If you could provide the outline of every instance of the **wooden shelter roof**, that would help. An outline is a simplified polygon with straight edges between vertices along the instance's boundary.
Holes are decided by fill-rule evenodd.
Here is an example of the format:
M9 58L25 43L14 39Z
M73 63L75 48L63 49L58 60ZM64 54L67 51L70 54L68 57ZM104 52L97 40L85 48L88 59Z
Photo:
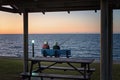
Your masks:
M58 11L70 11L85 10L99 10L100 8L100 0L0 0L0 10L3 11L15 13L23 13L25 9L26 10L29 12L51 12L55 11L53 12ZM120 9L120 0L108 0L109 2L109 6L114 9ZM11 6L11 8L9 7L4 7L7 6Z

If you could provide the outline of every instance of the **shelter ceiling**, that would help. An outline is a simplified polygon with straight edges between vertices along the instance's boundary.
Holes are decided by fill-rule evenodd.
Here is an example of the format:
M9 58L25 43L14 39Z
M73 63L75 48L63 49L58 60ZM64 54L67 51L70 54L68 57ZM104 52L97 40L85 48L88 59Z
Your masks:
M17 13L23 13L26 9L29 12L48 12L63 11L71 11L86 10L99 10L100 8L100 0L0 0L0 10L3 11ZM114 9L120 9L120 0L109 0L109 6ZM2 7L6 5L7 5L8 5L12 7L13 8L6 7Z

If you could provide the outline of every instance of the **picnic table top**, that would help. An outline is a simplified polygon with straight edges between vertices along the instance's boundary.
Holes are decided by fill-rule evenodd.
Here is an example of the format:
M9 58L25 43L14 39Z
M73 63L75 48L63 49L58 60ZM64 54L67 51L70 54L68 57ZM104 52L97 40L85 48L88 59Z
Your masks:
M83 63L90 64L95 60L93 59L88 59L74 58L62 58L48 57L34 57L27 59L30 61L39 61L52 62L64 62L77 63Z

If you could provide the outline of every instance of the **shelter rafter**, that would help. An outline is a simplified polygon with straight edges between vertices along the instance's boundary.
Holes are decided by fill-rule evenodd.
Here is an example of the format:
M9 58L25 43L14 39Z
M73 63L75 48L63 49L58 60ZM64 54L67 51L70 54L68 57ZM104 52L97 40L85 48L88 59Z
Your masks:
M63 11L76 11L80 10L78 11L83 10L99 10L100 8L100 0L0 0L0 7L1 5L0 10L3 11L17 13L23 13L25 9L26 10L29 12L48 12ZM120 0L109 0L109 7L111 7L113 9L120 9ZM8 5L12 7L12 9L10 8L5 8L1 6L5 6L3 5Z

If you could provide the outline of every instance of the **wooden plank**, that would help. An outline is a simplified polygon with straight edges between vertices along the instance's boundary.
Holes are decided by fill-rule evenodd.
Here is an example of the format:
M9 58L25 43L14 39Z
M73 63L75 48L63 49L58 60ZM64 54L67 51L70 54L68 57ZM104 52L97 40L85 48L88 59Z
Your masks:
M51 69L64 70L76 70L74 68L70 67L62 67L56 66L52 66L49 68L47 69ZM90 72L94 72L95 70L95 68L90 68L89 72L90 70ZM84 68L77 68L78 70L83 71L84 71ZM43 69L47 68L47 66L41 66L42 70ZM88 71L88 67L87 70Z
M34 58L29 58L29 61L39 61L52 62L61 62L68 63L66 62L73 63L82 63L89 64L93 62L95 60L93 59L87 59L73 58L59 58L47 57L48 58L44 57L32 57Z
M67 75L57 74L53 74L39 73L32 73L32 75L31 75L28 73L22 73L21 76L28 77L42 77L51 78L55 78L68 79L75 79L86 80L90 79L90 76L86 76L86 79L84 76L76 75Z

